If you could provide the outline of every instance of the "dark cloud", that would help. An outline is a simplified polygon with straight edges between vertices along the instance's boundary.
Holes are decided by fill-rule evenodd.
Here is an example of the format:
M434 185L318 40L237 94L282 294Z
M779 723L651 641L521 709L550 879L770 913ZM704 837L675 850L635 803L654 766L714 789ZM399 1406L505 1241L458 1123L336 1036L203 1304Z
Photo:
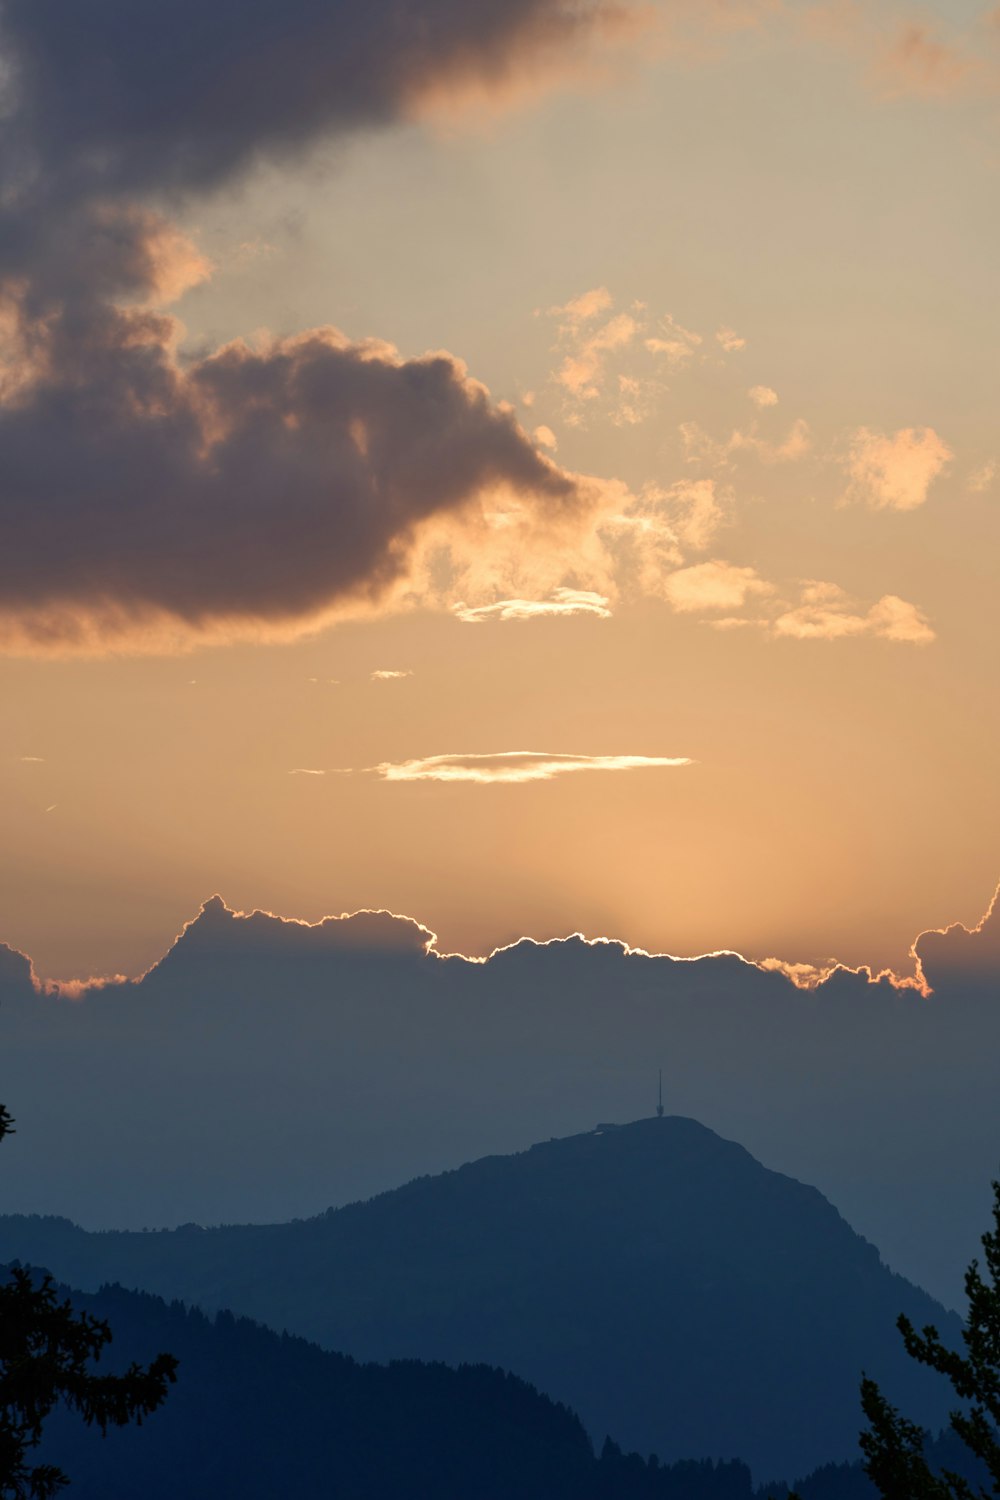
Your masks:
M7 102L2 155L6 190L88 197L216 186L262 157L288 153L322 137L406 117L429 90L471 79L501 87L513 69L550 54L562 56L603 22L614 21L628 6L596 0L364 0L99 0L5 0L0 11L0 38Z
M982 920L971 928L959 922L943 929L931 929L921 933L914 944L913 952L927 985L935 989L941 986L947 988L958 985L980 987L996 993L1000 968L1000 887Z
M506 488L532 499L555 516L585 504L585 487L543 457L509 414L446 353L405 362L385 345L353 344L332 330L320 330L255 351L240 343L182 369L173 354L171 321L152 311L86 301L59 305L33 321L22 315L22 369L33 363L37 376L0 409L0 638L17 647L99 646L110 637L159 642L172 627L216 633L248 622L280 628L316 617L343 600L377 600L405 574L414 541L426 521L459 512ZM168 258L160 258L159 274L180 275Z
M1000 1095L995 1084L1000 1035L994 915L974 939L953 928L949 940L963 947L987 940L976 963L938 960L932 994L840 968L809 991L730 952L689 960L638 953L612 941L521 942L481 962L441 954L431 932L404 918L374 912L309 926L261 913L240 917L215 898L143 980L39 995L22 956L0 951L0 1048L6 1103L20 1124L4 1169L8 1211L67 1213L90 1226L287 1218L343 1203L479 1156L652 1111L662 1064L668 1112L692 1116L744 1145L768 1165L819 1187L890 1262L953 1306L961 1298L961 1273L989 1210L989 1183L1000 1157Z
M555 514L584 500L579 482L542 458L514 420L447 353L405 362L386 346L353 344L328 329L258 350L234 345L191 365L177 359L178 325L157 311L210 271L207 263L162 214L164 203L227 183L260 159L286 156L322 139L406 117L432 92L476 80L497 88L533 60L565 57L621 9L602 0L367 0L169 0L0 0L0 530L0 645L10 649L102 648L110 641L150 647L248 627L285 634L347 600L375 601L403 577L424 522L471 507L500 486Z

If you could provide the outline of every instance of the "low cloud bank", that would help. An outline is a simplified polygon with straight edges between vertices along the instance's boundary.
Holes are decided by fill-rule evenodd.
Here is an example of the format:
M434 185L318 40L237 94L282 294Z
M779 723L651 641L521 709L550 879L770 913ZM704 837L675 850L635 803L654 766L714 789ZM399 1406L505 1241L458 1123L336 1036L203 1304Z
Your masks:
M20 1126L4 1168L7 1210L67 1214L93 1226L278 1219L311 1213L480 1156L653 1111L657 1069L663 1066L667 1112L692 1116L743 1144L767 1164L819 1187L891 1263L954 1306L961 1296L961 1274L985 1220L1000 1141L995 1059L1000 1051L1000 927L996 905L981 923L922 933L914 945L915 973L904 977L784 962L756 964L731 952L684 959L645 953L608 940L520 941L480 961L442 953L427 927L387 912L366 912L309 925L260 913L239 916L216 897L142 980L38 990L26 957L0 947L0 1035L7 1102Z

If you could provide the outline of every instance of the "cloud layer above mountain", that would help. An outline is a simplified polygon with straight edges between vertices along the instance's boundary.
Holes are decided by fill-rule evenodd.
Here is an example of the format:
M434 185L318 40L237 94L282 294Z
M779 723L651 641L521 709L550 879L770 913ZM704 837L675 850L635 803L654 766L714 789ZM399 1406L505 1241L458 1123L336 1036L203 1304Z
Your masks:
M0 1041L5 1061L5 1101L20 1124L4 1167L9 1211L61 1212L92 1226L291 1217L349 1200L492 1151L521 1149L538 1139L652 1111L657 1067L663 1066L668 1112L691 1115L743 1143L767 1164L819 1186L894 1265L952 1303L986 1209L1000 1136L995 1064L1000 1038L995 992L1000 950L995 906L979 925L922 933L914 946L916 973L905 980L831 965L821 972L778 960L757 965L731 952L678 960L606 940L521 941L481 961L440 953L428 928L386 912L364 912L311 925L261 913L240 916L215 897L144 979L38 991L25 957L0 947Z

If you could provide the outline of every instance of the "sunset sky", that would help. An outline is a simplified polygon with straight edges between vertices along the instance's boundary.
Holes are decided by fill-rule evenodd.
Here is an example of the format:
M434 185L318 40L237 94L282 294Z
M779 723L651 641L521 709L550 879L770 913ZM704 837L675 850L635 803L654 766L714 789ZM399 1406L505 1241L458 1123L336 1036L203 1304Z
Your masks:
M516 938L581 931L683 956L713 950L913 971L908 947L921 929L980 919L1000 876L997 769L1000 503L1000 10L967 0L927 4L774 1L437 0L415 7L288 4L276 35L266 6L238 0L139 7L94 0L85 33L58 0L6 0L0 11L0 702L1 935L49 978L144 971L208 896L307 920L368 907L408 914L438 934L439 947L479 955Z

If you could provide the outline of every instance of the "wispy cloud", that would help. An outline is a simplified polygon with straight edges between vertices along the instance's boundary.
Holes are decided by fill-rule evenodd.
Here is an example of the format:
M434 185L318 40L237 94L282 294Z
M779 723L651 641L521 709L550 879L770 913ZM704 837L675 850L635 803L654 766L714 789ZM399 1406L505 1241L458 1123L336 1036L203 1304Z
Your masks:
M705 360L703 335L681 324L669 313L653 314L644 301L633 301L626 310L616 310L612 295L603 285L562 304L544 310L557 324L555 349L562 359L550 378L563 399L563 416L570 426L581 426L589 415L597 415L619 426L633 426L649 417L657 397L666 392L664 377L697 360ZM732 334L733 341L726 351L742 347L742 341Z
M665 314L659 320L654 332L645 338L644 343L647 350L653 354L663 356L672 368L687 363L704 341L701 335L683 326L669 314Z
M779 399L777 394L772 388L762 385L756 385L748 389L749 399L757 406L762 408L776 405Z
M844 465L850 484L843 501L864 503L875 509L910 510L925 504L931 484L955 454L933 428L903 428L892 434L881 433L862 427L854 435Z
M398 680L413 676L412 670L386 669L378 669L371 672L370 680L380 682Z
M924 19L888 14L881 7L863 6L855 0L822 0L799 11L797 21L805 36L827 49L836 48L853 59L863 70L868 86L884 100L916 99L941 100L996 90L996 68L985 46L991 15L984 12L977 26L966 28L949 24L941 17L933 24Z
M724 326L718 329L715 336L717 341L725 352L730 353L740 351L746 347L747 340L730 327Z
M44 763L44 757L32 755L24 755L19 757L20 763L33 764L37 764Z
M772 439L762 435L756 418L744 428L736 428L725 439L715 439L696 421L687 421L681 424L679 430L687 462L720 470L732 469L741 454L751 454L764 464L781 464L799 461L811 451L812 440L808 421L798 417L792 423L784 437ZM778 398L775 394L773 403L766 399L756 400L758 407L776 404ZM755 390L773 395L766 387L754 387Z
M634 317L627 313L620 313L580 335L578 323L571 325L576 336L573 349L566 354L554 378L572 398L583 401L597 400L605 380L606 356L629 345L637 335L639 327Z
M480 784L501 783L511 784L545 781L570 773L589 771L622 771L659 768L674 768L693 764L687 757L656 757L636 755L618 755L596 756L521 751L468 754L448 754L394 763L386 762L370 768L385 780L394 782L415 781L460 782Z
M665 597L676 611L686 613L716 610L730 610L743 607L750 598L773 594L774 588L751 567L739 566L720 560L713 560L676 571L667 577L664 584Z
M916 606L895 595L886 595L862 613L855 602L839 585L827 582L811 581L804 585L801 600L797 606L778 615L770 624L771 632L778 637L788 637L800 640L832 640L869 635L895 642L922 645L934 642L935 633L923 612Z
M522 599L508 599L477 607L469 607L461 603L453 606L453 612L459 620L468 623L479 623L487 621L522 621L543 618L561 618L587 615L610 619L612 614L607 597L594 591L559 588L551 593L548 598L536 600Z
M975 469L969 477L967 484L967 488L970 493L978 494L985 493L991 489L1000 469L996 460L991 459Z
M966 51L959 40L935 35L927 25L919 22L907 22L902 25L892 38L880 46L873 60L870 77L878 92L887 98L913 97L930 99L949 97L966 90L981 72L982 64Z
M578 328L611 309L614 300L607 287L601 286L585 292L566 302L549 308L549 315L557 318L568 327Z
M730 631L745 628L756 628L773 639L790 639L798 641L836 641L868 636L902 644L927 645L936 639L935 632L923 611L917 606L895 595L886 594L867 608L836 583L809 579L802 584L797 602L793 603L779 597L776 589L766 586L768 597L754 599L754 614L728 615L704 621L715 630ZM709 610L712 606L692 603L688 608Z

